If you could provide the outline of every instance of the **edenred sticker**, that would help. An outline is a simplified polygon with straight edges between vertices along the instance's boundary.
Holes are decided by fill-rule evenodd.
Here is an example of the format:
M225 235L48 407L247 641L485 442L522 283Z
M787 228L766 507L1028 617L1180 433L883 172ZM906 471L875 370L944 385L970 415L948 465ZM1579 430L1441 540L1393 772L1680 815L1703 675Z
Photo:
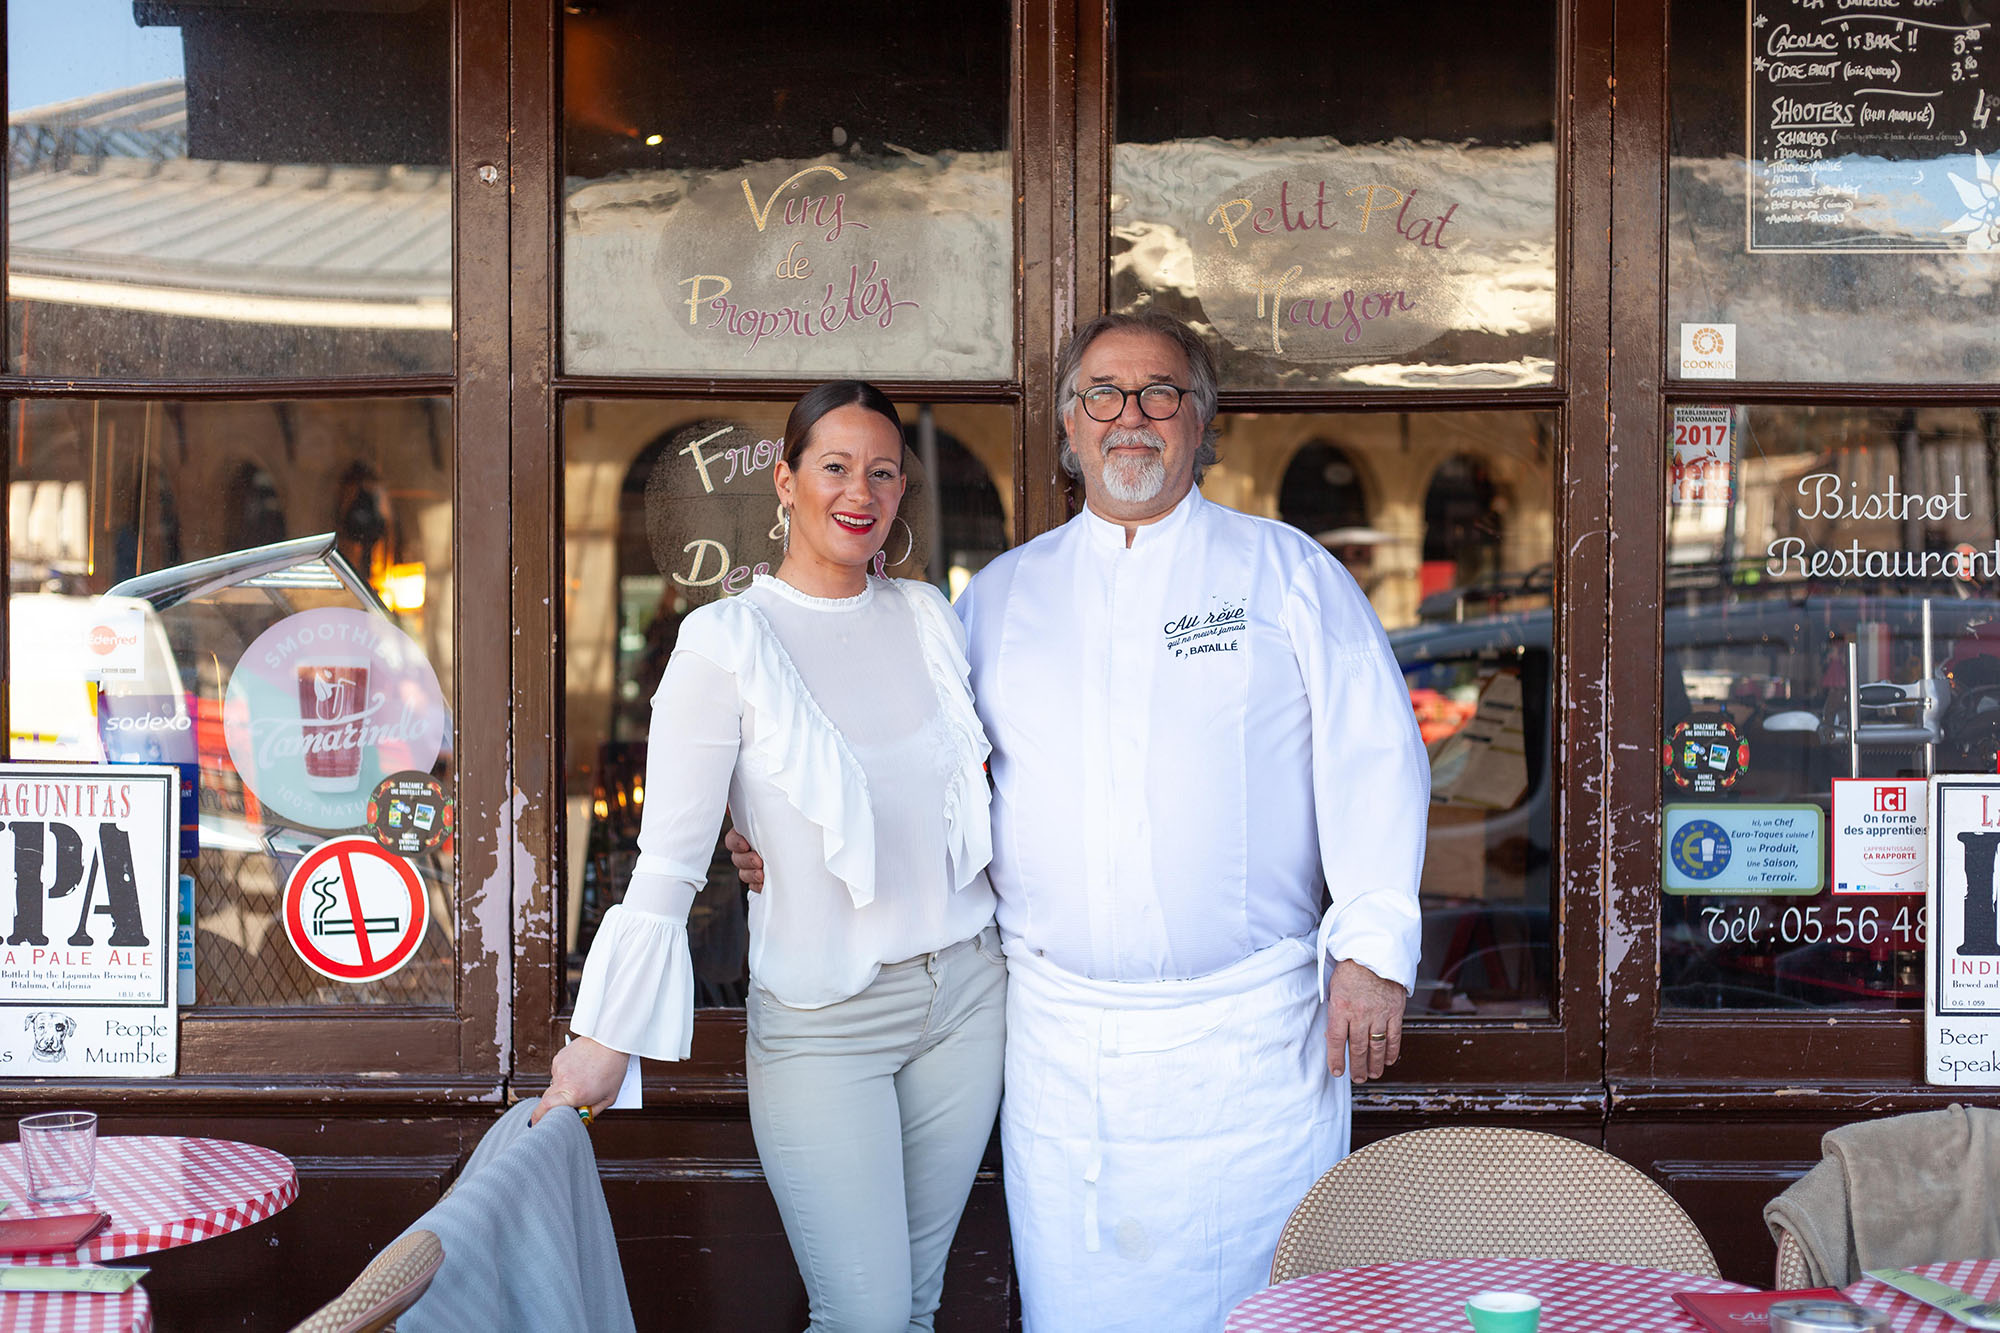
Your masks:
M399 970L414 954L428 926L429 902L419 877L408 861L383 849L372 838L349 836L322 843L303 858L287 880L282 910L287 936L300 958L316 971L338 981L358 983L380 980Z

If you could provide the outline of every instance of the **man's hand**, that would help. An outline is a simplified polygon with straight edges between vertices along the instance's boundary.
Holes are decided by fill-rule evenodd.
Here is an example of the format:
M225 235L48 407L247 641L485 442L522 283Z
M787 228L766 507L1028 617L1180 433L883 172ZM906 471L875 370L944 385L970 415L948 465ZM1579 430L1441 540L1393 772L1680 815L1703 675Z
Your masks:
M606 1108L616 1098L628 1063L628 1056L587 1037L577 1037L555 1055L551 1069L551 1083L531 1117L531 1124L536 1123L553 1108L589 1108L594 1116Z
M1349 1071L1355 1085L1383 1076L1386 1067L1399 1059L1402 1016L1406 997L1402 986L1381 978L1360 963L1344 959L1336 964L1329 984L1327 1030L1327 1067L1335 1077ZM1346 1053L1353 1052L1351 1072L1347 1068Z
M731 855L731 859L743 883L751 892L761 892L764 881L764 861L752 848L747 839L732 827L725 835L724 842Z

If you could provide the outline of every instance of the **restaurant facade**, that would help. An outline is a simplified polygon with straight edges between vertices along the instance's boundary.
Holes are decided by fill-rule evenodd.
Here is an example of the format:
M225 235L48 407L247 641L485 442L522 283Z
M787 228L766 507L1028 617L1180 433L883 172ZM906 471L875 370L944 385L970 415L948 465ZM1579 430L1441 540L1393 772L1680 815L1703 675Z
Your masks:
M165 1327L284 1328L330 1296L441 1193L502 1107L545 1086L591 938L635 860L651 697L682 617L778 562L771 470L789 403L824 378L870 378L903 409L912 480L884 567L956 594L994 555L1065 522L1078 502L1057 461L1055 363L1066 332L1105 309L1170 309L1204 331L1222 368L1213 501L1298 525L1347 562L1389 630L1433 764L1423 956L1399 1065L1356 1098L1355 1142L1434 1124L1512 1124L1599 1144L1658 1179L1700 1224L1728 1278L1768 1286L1773 1252L1759 1209L1819 1157L1819 1135L1848 1120L1996 1098L1994 1073L1928 1082L1923 1013L1931 918L1903 828L1930 775L2000 769L2000 38L2000 0L1443 0L1430 7L1078 0L812 6L581 0L9 0L3 440L8 757L17 764L180 764L189 804L168 1068L0 1066L4 1112L88 1106L112 1133L183 1133L264 1143L297 1163L299 1201L257 1228L157 1257L147 1284ZM609 1113L592 1132L640 1327L781 1329L804 1323L804 1297L751 1141L743 1085L746 895L720 853L690 921L698 1007L692 1060L646 1066L644 1110ZM996 1143L955 1244L940 1326L998 1330L1018 1323ZM349 768L316 752L313 710L354 691L387 704ZM392 912L313 879L339 839L411 889ZM27 894L15 821L16 900L87 938L92 890Z

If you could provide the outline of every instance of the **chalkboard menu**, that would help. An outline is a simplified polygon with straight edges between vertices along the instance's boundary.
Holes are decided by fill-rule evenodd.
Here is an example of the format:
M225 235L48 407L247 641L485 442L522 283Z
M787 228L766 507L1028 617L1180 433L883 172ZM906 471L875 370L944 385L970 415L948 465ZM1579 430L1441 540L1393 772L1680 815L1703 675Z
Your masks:
M1940 251L2000 249L2000 196L1987 155L2000 147L2000 124L1995 123L2000 43L1989 44L2000 0L1748 0L1748 248L1753 251Z

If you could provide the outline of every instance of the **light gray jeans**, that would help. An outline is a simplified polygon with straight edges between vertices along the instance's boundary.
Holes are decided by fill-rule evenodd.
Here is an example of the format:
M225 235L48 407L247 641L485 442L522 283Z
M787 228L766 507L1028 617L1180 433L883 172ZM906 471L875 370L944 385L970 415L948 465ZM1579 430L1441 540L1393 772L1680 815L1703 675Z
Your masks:
M868 988L844 1001L812 1011L783 1006L752 981L748 1002L747 1079L750 1114L757 1150L810 1298L811 1333L930 1333L941 1293L947 1254L997 1114L1003 1070L1006 970L994 926L936 953L885 966Z

